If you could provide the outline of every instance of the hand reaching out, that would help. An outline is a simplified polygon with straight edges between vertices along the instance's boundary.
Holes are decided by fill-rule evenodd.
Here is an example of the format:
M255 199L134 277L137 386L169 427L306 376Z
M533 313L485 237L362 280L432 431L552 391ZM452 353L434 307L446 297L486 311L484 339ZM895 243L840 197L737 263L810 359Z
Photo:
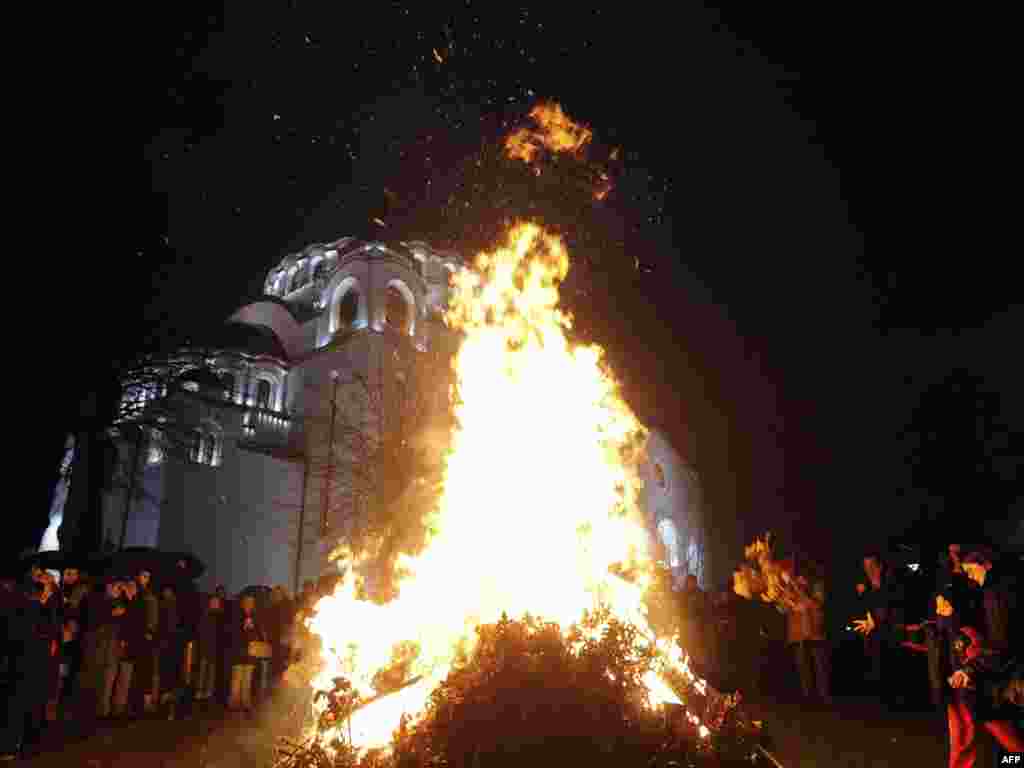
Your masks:
M971 687L972 683L969 673L965 669L960 669L953 673L953 675L947 680L953 689L967 688Z
M866 636L877 627L871 614L869 611L865 619L857 620L853 622L855 626L855 631L856 631Z

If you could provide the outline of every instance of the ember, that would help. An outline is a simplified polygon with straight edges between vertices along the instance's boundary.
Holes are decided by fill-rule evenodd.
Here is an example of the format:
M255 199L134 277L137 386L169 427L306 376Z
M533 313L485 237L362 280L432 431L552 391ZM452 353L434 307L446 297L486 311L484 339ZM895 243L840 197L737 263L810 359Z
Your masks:
M592 130L569 118L558 103L541 103L534 107L529 114L536 128L521 128L508 135L505 140L505 153L510 159L524 161L537 177L542 174L541 161L545 156L542 150L546 150L552 156L568 154L583 160L585 152L593 137ZM605 199L614 186L606 169L599 164L586 162L587 185L594 200L601 201ZM609 157L609 162L617 159L618 149L614 149Z
M511 158L522 160L529 164L534 160L540 148L544 147L554 153L568 152L576 153L582 150L590 141L593 134L589 129L571 120L564 112L559 104L542 103L538 105L530 112L530 116L538 126L535 130L524 128L513 133L506 140L506 150Z

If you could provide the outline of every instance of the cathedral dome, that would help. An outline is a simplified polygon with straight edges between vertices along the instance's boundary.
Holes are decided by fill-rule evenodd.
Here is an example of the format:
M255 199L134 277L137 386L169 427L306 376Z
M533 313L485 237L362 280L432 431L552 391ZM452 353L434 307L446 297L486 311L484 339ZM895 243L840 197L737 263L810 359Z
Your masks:
M286 362L288 357L283 344L273 330L263 325L253 325L237 322L230 322L221 327L212 340L214 346L230 351L242 352L257 356L270 356Z

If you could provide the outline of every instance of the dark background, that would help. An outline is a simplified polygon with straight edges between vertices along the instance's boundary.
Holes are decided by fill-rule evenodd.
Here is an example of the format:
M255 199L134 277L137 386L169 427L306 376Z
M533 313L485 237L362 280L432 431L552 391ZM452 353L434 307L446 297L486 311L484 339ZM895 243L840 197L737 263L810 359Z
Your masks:
M267 271L290 249L346 235L421 239L473 253L511 215L531 214L565 233L575 259L564 296L583 337L602 343L644 422L662 426L702 475L713 522L714 555L738 560L742 543L770 527L786 545L849 569L864 549L894 546L895 536L981 538L984 521L1021 517L1022 392L1016 341L1022 318L1004 250L991 247L982 225L960 234L974 188L960 177L952 116L974 108L978 94L930 20L859 15L800 4L754 12L745 4L660 11L637 3L613 12L586 6L380 3L362 6L294 1L210 4L203 11L175 8L135 18L94 10L52 68L38 64L44 87L27 89L29 125L44 171L33 175L48 223L38 234L28 272L53 284L26 301L31 369L43 408L24 465L28 492L5 544L14 552L39 541L66 431L80 425L78 399L93 390L106 397L120 361L162 342L200 337L260 289ZM615 189L604 204L586 206L558 184L572 170L565 164L536 187L527 173L498 165L488 151L540 98L553 98L595 131L594 157L621 146Z

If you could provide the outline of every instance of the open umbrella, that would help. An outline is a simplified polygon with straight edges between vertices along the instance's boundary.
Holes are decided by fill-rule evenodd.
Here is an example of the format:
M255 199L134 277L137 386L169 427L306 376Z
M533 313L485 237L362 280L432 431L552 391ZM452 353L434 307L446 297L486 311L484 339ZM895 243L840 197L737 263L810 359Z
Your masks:
M36 567L45 570L63 571L64 569L73 568L82 571L88 571L101 566L101 560L80 554L57 550L46 551L33 553L21 559L17 567L21 573L27 573L31 568Z

